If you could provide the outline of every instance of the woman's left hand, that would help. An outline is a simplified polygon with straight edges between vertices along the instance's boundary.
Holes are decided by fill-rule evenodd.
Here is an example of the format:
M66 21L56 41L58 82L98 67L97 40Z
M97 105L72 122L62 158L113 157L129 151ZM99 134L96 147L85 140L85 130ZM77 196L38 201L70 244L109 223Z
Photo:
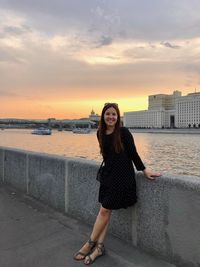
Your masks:
M155 180L155 178L161 176L161 173L154 172L150 170L146 169L144 169L143 172L145 177L150 180Z

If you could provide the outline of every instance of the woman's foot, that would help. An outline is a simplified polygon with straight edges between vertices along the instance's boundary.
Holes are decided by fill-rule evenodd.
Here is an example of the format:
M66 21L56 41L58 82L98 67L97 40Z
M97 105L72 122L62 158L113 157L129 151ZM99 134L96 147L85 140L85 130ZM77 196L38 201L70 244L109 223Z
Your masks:
M84 260L87 255L89 255L89 254L95 246L96 244L96 242L91 240L90 238L77 253L73 256L74 260Z
M85 265L89 265L93 263L97 258L104 255L105 253L105 248L103 243L97 242L97 244L95 248L92 253L86 256L84 262Z

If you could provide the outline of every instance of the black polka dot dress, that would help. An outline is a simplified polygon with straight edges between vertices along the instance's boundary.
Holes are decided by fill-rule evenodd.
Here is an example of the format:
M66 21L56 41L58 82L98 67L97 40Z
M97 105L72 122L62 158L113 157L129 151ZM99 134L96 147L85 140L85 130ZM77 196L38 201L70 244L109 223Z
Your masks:
M115 209L126 208L133 205L137 202L136 185L135 177L135 173L133 165L133 162L138 171L146 169L144 165L138 154L135 146L133 137L129 130L125 127L121 127L120 130L122 142L124 146L124 152L116 153L113 148L113 133L105 136L103 144L104 148L104 156L103 156L105 163L103 179L101 179L99 191L99 201L105 209Z

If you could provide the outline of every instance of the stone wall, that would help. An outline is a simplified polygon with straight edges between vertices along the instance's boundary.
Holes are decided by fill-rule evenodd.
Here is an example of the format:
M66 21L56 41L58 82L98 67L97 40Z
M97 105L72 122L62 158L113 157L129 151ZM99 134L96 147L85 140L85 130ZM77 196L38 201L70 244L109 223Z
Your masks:
M116 211L113 211L109 230L112 234L130 242L141 249L164 259L181 267L200 267L200 177L189 176L165 175L154 181L150 181L144 178L142 173L138 172L136 177L138 196L138 203L133 207ZM98 190L99 184L95 179L98 166L96 162L81 159L69 158L14 149L0 147L0 183L10 184L20 190L58 210L92 225L94 222L100 206L98 202Z

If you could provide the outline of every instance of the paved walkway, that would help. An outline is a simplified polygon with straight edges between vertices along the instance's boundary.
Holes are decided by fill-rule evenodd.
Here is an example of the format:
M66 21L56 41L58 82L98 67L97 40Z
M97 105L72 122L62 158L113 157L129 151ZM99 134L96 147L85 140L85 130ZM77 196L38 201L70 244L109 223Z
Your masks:
M73 267L86 266L81 262L74 261L72 257L73 253L77 251L89 235L91 228L79 221L68 217L44 205L30 197L5 186L0 185L0 267ZM109 235L106 240L106 244L107 254L96 261L92 266L114 267L170 267L174 266L141 252L137 249L122 241Z

